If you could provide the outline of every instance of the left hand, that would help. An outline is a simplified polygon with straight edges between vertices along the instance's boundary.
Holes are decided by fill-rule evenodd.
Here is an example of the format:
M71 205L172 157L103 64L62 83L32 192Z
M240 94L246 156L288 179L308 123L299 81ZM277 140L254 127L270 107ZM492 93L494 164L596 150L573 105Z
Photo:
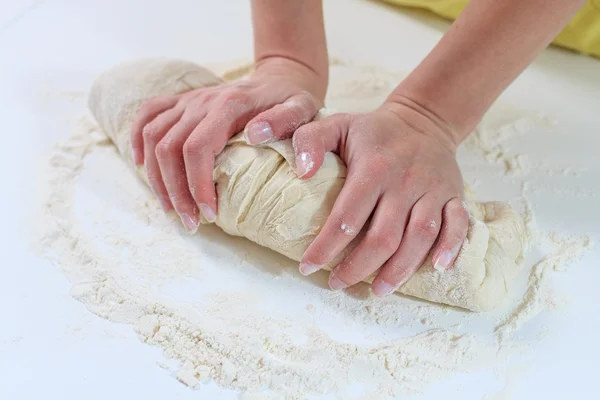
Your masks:
M131 139L133 158L136 165L145 167L150 187L160 202L165 212L175 209L185 227L192 235L198 230L201 212L206 221L215 222L217 215L217 197L212 175L216 156L222 151L230 138L245 127L249 143L257 144L291 136L296 127L312 119L322 103L327 84L303 64L283 58L271 57L257 63L255 70L247 79L199 88L177 95L152 98L143 104L137 114L131 129Z
M354 285L378 271L371 288L375 295L383 296L393 292L415 273L433 248L433 262L437 270L445 270L452 266L466 236L468 227L468 213L463 204L463 182L456 158L456 142L452 130L433 114L407 99L392 102L388 101L374 111L362 114L339 114L299 127L293 138L297 162L295 172L304 179L310 179L322 164L326 151L336 151L347 165L347 178L344 186L325 225L305 253L300 265L300 272L306 275L316 271L332 261L362 229L368 219L373 216L365 235L357 247L330 273L329 286L335 290Z

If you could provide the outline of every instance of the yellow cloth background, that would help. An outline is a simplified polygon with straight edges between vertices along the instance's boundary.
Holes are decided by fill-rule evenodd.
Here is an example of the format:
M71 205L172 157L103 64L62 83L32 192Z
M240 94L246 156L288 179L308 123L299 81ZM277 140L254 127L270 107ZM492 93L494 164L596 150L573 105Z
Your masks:
M582 53L600 57L600 0L589 0L555 39L553 44L574 50ZM455 19L464 8L468 4L469 0L383 0L386 2L397 5L425 9L446 18Z

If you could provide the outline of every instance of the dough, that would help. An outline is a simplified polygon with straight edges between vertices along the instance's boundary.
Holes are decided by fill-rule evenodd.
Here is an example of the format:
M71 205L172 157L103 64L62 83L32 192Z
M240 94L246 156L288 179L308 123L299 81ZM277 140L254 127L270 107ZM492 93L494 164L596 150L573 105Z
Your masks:
M337 155L328 152L322 167L313 178L305 181L297 178L293 170L294 158L290 139L260 147L247 145L241 133L231 139L228 145L217 158L213 175L218 195L218 216L215 223L230 235L241 236L298 261L323 225L345 181L346 166ZM507 204L497 202L481 203L470 202L468 206L471 215L468 237L453 268L442 273L433 268L430 257L414 276L400 288L398 292L435 302L443 303L477 311L491 310L503 300L519 268L517 263L526 247L523 221ZM144 100L161 95L173 95L201 87L218 84L223 81L207 70L190 62L166 59L144 59L120 65L102 74L94 83L89 94L89 108L102 129L114 142L123 158L135 168L142 179L147 183L147 178L143 169L133 166L130 148L130 127L136 112ZM357 244L364 232L362 232L329 267L335 266Z

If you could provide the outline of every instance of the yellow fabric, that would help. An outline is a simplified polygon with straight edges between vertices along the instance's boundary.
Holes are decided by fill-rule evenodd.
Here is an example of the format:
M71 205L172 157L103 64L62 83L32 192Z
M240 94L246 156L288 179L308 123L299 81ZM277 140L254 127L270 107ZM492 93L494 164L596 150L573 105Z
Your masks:
M596 57L600 57L600 0L589 0L555 39L552 44L557 45L586 54L592 55ZM455 19L464 8L468 4L469 0L383 0L389 3L397 5L425 9L448 19Z

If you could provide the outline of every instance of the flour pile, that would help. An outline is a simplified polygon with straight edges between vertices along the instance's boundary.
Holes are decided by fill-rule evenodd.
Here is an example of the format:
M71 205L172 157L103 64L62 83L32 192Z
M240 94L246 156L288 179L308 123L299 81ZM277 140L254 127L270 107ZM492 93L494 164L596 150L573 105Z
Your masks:
M512 305L488 314L477 314L394 295L383 300L371 298L364 284L340 293L326 289L326 276L301 277L295 263L241 239L228 237L214 227L204 227L192 241L173 217L165 216L156 202L87 117L78 122L75 134L55 149L39 183L45 188L34 241L40 252L60 266L73 285L72 294L91 311L106 319L132 325L144 342L161 347L166 357L181 361L176 379L193 388L209 380L245 392L244 399L303 399L310 395L330 393L342 398L375 395L379 398L408 396L426 391L431 384L477 368L496 367L509 355L526 347L515 338L521 325L553 305L548 276L579 257L590 244L587 237L566 238L556 233L540 236L552 250L532 268L528 282ZM337 110L356 111L376 106L397 83L402 76L336 62L332 67L332 81L328 104ZM489 155L500 145L488 124L486 145L470 144L488 159L498 160L498 154ZM519 125L519 133L538 125L535 118L525 114ZM494 129L503 136L516 119L511 118Z

